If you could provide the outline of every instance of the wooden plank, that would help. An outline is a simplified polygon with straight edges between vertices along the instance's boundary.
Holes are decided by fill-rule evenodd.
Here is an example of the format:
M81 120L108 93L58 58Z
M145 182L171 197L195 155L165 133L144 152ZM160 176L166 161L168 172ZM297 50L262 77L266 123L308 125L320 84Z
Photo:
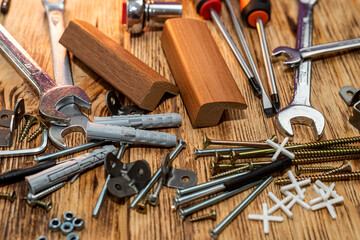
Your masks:
M209 229L217 225L251 190L244 192L213 207L218 213L218 220L213 222L207 221L196 223L184 222L170 210L174 190L164 188L160 195L160 206L149 208L147 214L143 215L129 209L130 198L120 203L106 199L98 219L92 219L91 214L106 177L103 166L83 174L73 185L68 184L60 190L44 199L54 201L54 209L47 213L38 208L32 209L20 198L12 204L0 199L0 239L35 239L42 234L52 239L64 239L61 233L51 233L47 226L51 218L60 216L68 210L74 211L76 215L85 219L86 228L79 233L81 239L209 239ZM274 126L274 118L267 119L261 108L261 101L254 96L244 74L215 24L207 20L208 26L248 106L245 111L231 110L227 112L218 126L199 129L193 129L180 96L166 100L155 109L154 113L178 112L184 117L183 124L179 129L163 130L177 135L188 143L187 149L183 151L174 163L175 167L193 170L198 173L199 183L207 181L210 175L209 157L195 160L192 153L194 147L201 148L203 134L216 139L261 140L279 133ZM332 220L326 210L315 212L306 211L296 205L293 209L294 219L285 219L283 223L271 223L269 236L264 236L261 223L247 220L247 213L261 214L261 202L267 202L269 206L273 204L266 194L270 190L280 198L279 187L272 184L239 215L231 225L220 235L220 239L353 239L359 236L359 225L360 183L356 181L336 183L336 191L345 198L344 205L335 208L339 218ZM312 77L312 105L323 113L327 120L323 139L355 136L360 132L347 122L352 110L343 101L338 93L341 86L350 85L358 88L360 54L358 50L341 55L339 54L326 58L320 58L313 62ZM120 23L122 2L113 0L104 1L96 0L90 1L72 0L65 3L65 23L76 18L88 22L126 48L161 75L175 83L160 43L161 31L147 31L139 37L130 37ZM0 22L49 75L53 76L50 42L46 16L41 1L30 1L12 0L8 15L0 17ZM360 0L342 1L331 0L323 1L319 0L314 9L314 44L360 37ZM265 27L269 48L272 49L280 45L295 46L298 1L272 0L272 19ZM27 112L38 115L38 96L3 57L0 58L0 107L10 109L14 107L14 103L22 96L25 100ZM90 117L110 115L105 106L105 92L113 88L76 58L72 57L72 68L75 84L84 89L92 101L91 111L84 112ZM280 99L283 107L290 102L293 83L293 70L283 66L282 59L273 59L273 66L278 85ZM132 147L125 153L124 162L142 159L148 160L153 173L160 165L161 160L167 149ZM256 30L248 27L241 21L245 35L258 67L261 78L266 79ZM20 167L31 166L33 157L1 158L0 172ZM294 129L296 143L315 139L308 127L296 125ZM24 182L0 188L0 192L16 191L19 196L25 196L28 191ZM221 18L238 45L240 45L224 3ZM191 0L183 0L184 17L199 19ZM65 138L68 145L76 145L86 142L82 134L72 133ZM29 143L17 143L19 135L16 131L15 144L11 149L27 148L38 146L40 141ZM307 201L316 196L309 188L305 196ZM55 152L56 148L51 144L45 153ZM238 16L238 1L232 2ZM351 162L358 169L360 164L356 161ZM281 211L275 214L285 216Z

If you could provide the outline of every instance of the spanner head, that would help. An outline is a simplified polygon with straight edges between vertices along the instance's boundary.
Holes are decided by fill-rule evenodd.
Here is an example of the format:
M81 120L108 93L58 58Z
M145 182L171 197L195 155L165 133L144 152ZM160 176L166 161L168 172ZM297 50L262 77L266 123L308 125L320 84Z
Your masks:
M56 125L52 125L49 130L49 136L50 140L54 143L54 145L60 148L64 149L68 148L63 138L65 135L71 132L80 132L85 134L85 131L87 123L90 120L84 115L82 113L75 104L68 104L59 109L59 111L67 114L67 116L71 118L70 123L69 125L61 126Z
M284 54L288 56L290 58L283 64L287 65L291 65L289 66L293 67L297 65L302 61L302 59L301 55L298 50L288 47L284 46L280 46L280 47L275 48L272 53L272 56L278 56L282 54Z
M89 109L91 104L91 102L89 98L83 90L78 87L69 85L67 86L56 87L46 92L40 98L39 110L40 112L46 120L59 125L63 124L67 125L70 121L70 117L66 114L59 111L59 109L69 104L76 104L82 107Z
M289 135L290 137L294 136L291 124L297 123L306 125L311 126L313 132L316 139L320 139L323 133L325 126L325 119L321 112L309 106L303 105L290 105L279 112L277 116L276 125L279 131L283 134Z

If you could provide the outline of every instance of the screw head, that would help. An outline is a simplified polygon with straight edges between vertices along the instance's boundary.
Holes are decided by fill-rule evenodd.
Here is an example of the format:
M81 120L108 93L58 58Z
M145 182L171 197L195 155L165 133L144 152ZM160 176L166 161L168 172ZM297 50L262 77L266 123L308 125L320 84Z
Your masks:
M46 202L44 205L45 210L48 212L52 209L52 201L48 201L50 202Z
M215 210L211 210L210 214L209 215L209 219L216 220L217 218L216 211Z
M204 134L203 144L203 148L206 149L211 143L211 139L210 139L205 135Z
M9 194L9 199L8 197L9 201L14 202L16 199L16 192L14 191L10 193Z
M296 165L295 168L295 173L298 177L301 173L299 165Z

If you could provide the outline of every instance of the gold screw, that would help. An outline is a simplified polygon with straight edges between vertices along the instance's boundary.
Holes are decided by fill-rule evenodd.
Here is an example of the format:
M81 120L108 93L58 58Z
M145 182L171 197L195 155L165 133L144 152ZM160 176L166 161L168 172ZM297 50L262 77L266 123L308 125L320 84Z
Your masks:
M296 157L306 157L313 156L311 157L322 156L330 156L339 155L352 154L356 154L360 153L360 149L358 148L350 148L346 149L338 149L332 150L334 149L323 150L319 150L301 151L296 151L292 152L294 153Z
M208 146L213 145L219 145L238 146L250 147L263 148L269 148L269 146L267 143L263 142L259 142L241 141L221 140L213 140L209 138L205 135L204 138L203 143L203 147L205 150ZM276 140L278 139L277 136L272 136L272 139Z
M210 179L211 180L227 176L237 173L247 171L245 170L249 170L250 166L249 164L246 166L245 166L237 168L224 172L211 176Z
M203 220L210 219L214 221L214 219L215 221L217 217L216 215L216 211L214 210L213 209L210 213L203 215L195 217L190 219L190 222L200 221Z
M25 137L28 133L31 127L32 126L37 122L37 118L34 116L27 114L25 115L24 115L26 122L22 130L21 131L20 135L19 142L22 142Z
M341 166L330 171L323 174L324 175L329 175L339 172L343 171L350 172L352 171L352 167L350 163L351 162L347 162Z
M317 180L324 181L322 182L336 181L340 181L359 180L360 178L360 172L353 172L351 173L342 174L324 175L320 175L295 177L296 180L299 181L309 179L312 181L310 182L315 182ZM291 182L289 178L279 178L274 181L275 183L276 184L281 185L290 184Z
M14 202L16 198L16 193L14 190L13 192L7 193L0 193L0 198L9 200L10 202Z
M29 199L26 197L21 198L27 201L25 202L29 203L27 204L32 207L39 206L43 208L48 212L52 209L52 201L46 202L38 200L30 199Z
M304 173L308 173L325 172L331 171L335 169L336 169L336 167L330 166L323 166L305 167L301 167L297 165L295 167L295 174L299 176L300 175Z
M47 129L47 125L46 127L45 123L41 122L39 128L33 133L32 133L27 141L29 142L33 140L39 135L46 129Z
M358 155L348 155L330 156L324 156L318 157L304 158L294 159L292 160L292 164L297 164L295 165L301 164L305 164L320 163L338 161L342 161L350 158L355 159L356 159L360 158L360 157L359 153Z
M144 198L136 207L136 211L139 213L146 214L147 212L147 208L148 200L149 192Z

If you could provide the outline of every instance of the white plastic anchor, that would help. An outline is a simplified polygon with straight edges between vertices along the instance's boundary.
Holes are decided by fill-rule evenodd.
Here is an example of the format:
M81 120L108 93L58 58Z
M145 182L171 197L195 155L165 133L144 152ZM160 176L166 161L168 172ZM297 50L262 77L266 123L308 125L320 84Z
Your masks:
M248 219L254 220L258 220L263 221L264 229L264 233L267 234L269 233L269 221L283 222L283 217L279 216L270 216L268 215L267 204L265 203L263 203L263 215L258 215L250 214L248 215Z
M275 205L268 210L268 214L271 214L277 210L280 209L290 218L292 218L293 214L285 205L287 203L292 199L292 196L289 195L285 198L281 200L278 199L272 192L268 192L268 196L272 201L276 203L276 205Z
M291 189L295 189L295 190L299 196L301 200L305 199L305 197L301 189L301 185L302 186L309 184L310 184L311 180L309 179L308 179L298 182L291 171L292 170L287 171L287 174L292 184L286 185L280 188L281 192L285 194L285 192L290 190Z
M295 195L288 191L286 191L285 194L288 198L290 196L292 199L288 205L286 207L290 210L294 205L296 203L307 210L311 209L310 208L310 207L306 202L301 199L299 195ZM302 193L305 193L306 189L302 189Z
M276 151L271 160L274 161L277 159L280 154L281 153L290 158L290 159L294 159L296 155L284 148L284 147L289 139L290 138L286 137L281 144L282 145L279 145L271 140L269 139L266 140L266 143L276 150Z
M321 203L315 205L310 208L313 210L313 211L321 209L326 207L328 210L330 214L333 219L336 219L337 216L334 208L333 205L344 201L344 198L342 197L337 197L339 198L334 198L330 200L327 200ZM320 188L320 193L321 195L325 195L324 191L321 189Z

